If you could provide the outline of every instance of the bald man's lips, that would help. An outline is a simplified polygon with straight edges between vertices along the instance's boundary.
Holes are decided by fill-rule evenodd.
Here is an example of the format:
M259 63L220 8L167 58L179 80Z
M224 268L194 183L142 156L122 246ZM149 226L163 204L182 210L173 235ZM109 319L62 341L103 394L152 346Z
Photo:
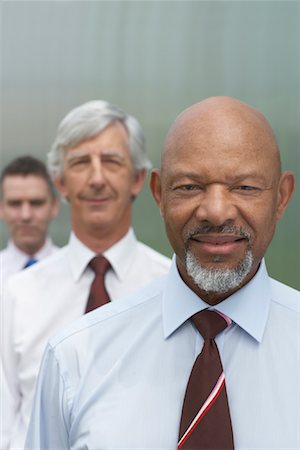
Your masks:
M203 252L211 254L223 255L234 252L240 248L245 245L245 238L240 236L229 234L205 234L201 235L196 235L191 238Z

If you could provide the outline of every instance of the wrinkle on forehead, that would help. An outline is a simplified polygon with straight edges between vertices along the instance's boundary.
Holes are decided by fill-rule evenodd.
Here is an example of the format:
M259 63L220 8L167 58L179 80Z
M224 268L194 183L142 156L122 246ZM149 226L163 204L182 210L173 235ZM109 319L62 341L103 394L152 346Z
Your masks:
M162 170L166 169L174 157L175 158L180 157L180 152L191 142L195 143L199 142L199 146L209 146L211 141L215 145L219 143L224 147L224 143L228 143L228 148L230 148L230 142L236 144L246 142L248 150L252 148L259 151L268 152L267 157L275 163L275 169L280 175L281 167L279 150L275 136L271 127L266 118L258 111L244 103L229 97L211 97L188 108L179 115L171 127L166 139L162 156Z

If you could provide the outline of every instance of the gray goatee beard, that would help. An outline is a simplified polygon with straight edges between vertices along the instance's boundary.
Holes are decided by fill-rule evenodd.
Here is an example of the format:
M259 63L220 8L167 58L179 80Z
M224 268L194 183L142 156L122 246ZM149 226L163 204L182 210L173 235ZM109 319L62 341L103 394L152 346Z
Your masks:
M186 256L186 269L188 274L199 288L209 293L225 293L239 287L250 272L253 264L253 256L250 243L250 237L247 232L239 229L239 234L248 239L249 245L244 257L238 264L236 267L224 269L212 268L206 268L202 266L200 262L193 254L190 248L187 249ZM238 230L234 227L225 226L218 230L220 233L229 232L235 232ZM202 229L194 230L194 232L189 234L188 239L194 234L205 232L210 232L214 230L206 228L207 229ZM218 257L217 256L216 261L217 263Z

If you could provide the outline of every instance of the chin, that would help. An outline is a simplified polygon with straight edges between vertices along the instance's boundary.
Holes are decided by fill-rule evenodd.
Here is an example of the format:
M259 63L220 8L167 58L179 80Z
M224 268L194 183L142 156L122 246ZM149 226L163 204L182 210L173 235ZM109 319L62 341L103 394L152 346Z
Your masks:
M193 255L191 251L188 251L186 255L186 269L187 273L196 285L202 290L211 293L215 293L222 294L240 287L246 280L253 269L253 263L254 259L251 251L247 249L247 251L242 259L234 265L228 267L228 263L224 264L219 264L207 265L201 264L199 260Z
M100 230L112 228L111 223L104 222L103 220L93 220L95 221L91 221L89 225L91 227L89 228L98 229Z

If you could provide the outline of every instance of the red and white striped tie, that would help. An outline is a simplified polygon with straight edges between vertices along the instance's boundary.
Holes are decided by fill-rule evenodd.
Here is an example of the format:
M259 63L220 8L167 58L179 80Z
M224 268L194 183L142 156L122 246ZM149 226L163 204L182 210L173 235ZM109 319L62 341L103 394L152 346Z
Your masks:
M186 390L182 412L179 435L178 449L201 450L233 450L234 448L232 428L225 384L225 378L217 346L213 338L231 324L231 320L224 315L216 311L204 310L191 317L194 323L204 339L204 345L193 366Z

